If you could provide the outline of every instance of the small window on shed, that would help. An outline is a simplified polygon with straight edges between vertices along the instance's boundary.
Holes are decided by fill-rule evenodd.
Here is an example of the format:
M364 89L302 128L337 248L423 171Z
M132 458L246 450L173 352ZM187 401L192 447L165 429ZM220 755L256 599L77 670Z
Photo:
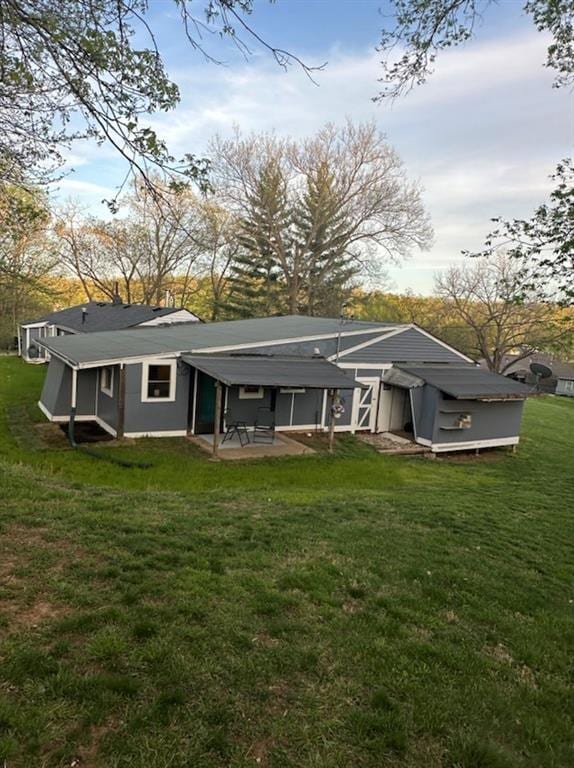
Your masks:
M113 366L108 366L101 369L100 376L100 390L105 394L111 397L113 396L114 370Z
M166 363L151 363L143 365L142 386L142 401L146 402L167 401L175 401L176 361L170 361Z
M574 380L565 380L564 383L564 391L567 392L574 392Z
M262 386L247 385L239 387L239 399L262 399L264 395L264 390Z

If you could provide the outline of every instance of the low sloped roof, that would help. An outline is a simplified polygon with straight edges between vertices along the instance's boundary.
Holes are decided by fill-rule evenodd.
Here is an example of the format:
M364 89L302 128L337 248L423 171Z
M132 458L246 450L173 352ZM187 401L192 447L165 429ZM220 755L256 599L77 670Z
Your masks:
M164 317L180 311L181 308L162 307L139 304L131 304L100 302L88 302L86 303L49 313L36 320L23 323L25 325L45 323L52 324L80 333L87 333L120 330L132 327L159 317Z
M100 362L152 356L163 356L185 352L196 352L206 349L218 350L236 346L246 346L268 342L297 340L318 336L336 337L339 332L344 336L354 336L371 331L375 333L381 329L396 326L392 324L357 321L342 323L339 319L293 316L285 316L210 323L188 323L159 327L142 327L112 332L54 338L44 338L39 341L40 345L75 365L93 365Z
M323 359L282 356L248 355L193 355L183 354L182 360L227 385L318 388L335 389L348 389L362 386L335 365Z
M472 365L448 365L401 365L397 366L399 373L407 374L402 383L397 379L393 382L393 369L384 377L385 381L407 387L420 386L426 383L457 399L523 399L533 392L530 388L506 377Z

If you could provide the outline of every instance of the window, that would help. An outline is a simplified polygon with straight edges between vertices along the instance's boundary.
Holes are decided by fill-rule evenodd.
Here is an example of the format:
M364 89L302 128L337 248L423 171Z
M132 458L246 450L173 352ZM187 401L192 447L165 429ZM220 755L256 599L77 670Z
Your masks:
M176 367L176 360L167 362L149 363L143 365L142 385L142 402L168 401L175 401Z
M247 385L239 387L239 399L262 399L264 395L264 390L262 386Z
M113 396L114 368L110 366L101 369L100 376L100 390L104 393L111 397Z
M574 392L574 380L565 380L564 383L564 391L567 392Z
M284 387L280 388L280 393L285 394L294 394L305 393L305 388L289 387Z

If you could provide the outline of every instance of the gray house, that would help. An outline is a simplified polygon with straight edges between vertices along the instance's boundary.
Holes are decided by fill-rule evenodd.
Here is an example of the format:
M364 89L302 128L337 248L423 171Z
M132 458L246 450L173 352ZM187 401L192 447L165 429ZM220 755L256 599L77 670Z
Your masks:
M522 405L531 389L507 378L480 370L474 361L415 325L287 316L204 324L197 323L40 339L37 343L51 356L39 406L50 421L94 421L114 436L180 436L214 433L217 412L222 414L217 428L224 431L229 423L242 422L252 426L263 412L277 430L329 430L332 403L336 405L335 431L406 432L416 441L438 451L518 444Z
M28 363L43 363L48 359L45 349L36 344L37 340L50 337L117 330L141 326L145 327L175 323L196 322L201 319L187 309L122 303L119 299L112 302L89 302L53 312L31 321L20 324L18 338L18 353Z
M508 355L503 359L504 375L536 388L545 393L574 397L574 365L562 361L550 355L535 352L526 357L518 355ZM530 367L532 363L541 364L550 369L551 373L549 377L539 379L532 371Z

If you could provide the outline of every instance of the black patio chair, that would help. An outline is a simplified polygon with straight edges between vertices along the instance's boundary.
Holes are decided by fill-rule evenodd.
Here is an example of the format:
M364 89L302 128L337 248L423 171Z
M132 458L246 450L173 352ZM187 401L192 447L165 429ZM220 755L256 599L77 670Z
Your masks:
M268 443L273 443L275 436L275 414L269 407L261 407L257 408L257 412L253 435L253 442Z
M246 421L238 420L234 420L231 410L227 409L224 414L226 428L224 438L223 436L222 444L229 439L233 439L233 435L237 435L242 448L250 442L249 434Z

